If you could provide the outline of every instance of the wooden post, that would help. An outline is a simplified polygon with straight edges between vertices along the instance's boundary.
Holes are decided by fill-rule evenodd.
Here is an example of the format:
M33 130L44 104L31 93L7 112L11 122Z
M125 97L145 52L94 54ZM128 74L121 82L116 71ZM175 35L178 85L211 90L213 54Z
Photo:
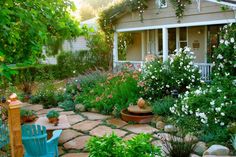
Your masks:
M165 28L162 28L163 42L163 63L167 61L168 59L168 29L164 27Z
M22 140L21 135L22 137L21 130L20 112L20 108L21 102L17 99L17 95L16 94L12 94L9 98L9 100L7 101L9 105L8 114L8 121L9 129L10 139L11 153L11 157L23 157L23 149Z
M118 59L118 33L116 32L114 32L114 36L113 47L113 69L116 67Z

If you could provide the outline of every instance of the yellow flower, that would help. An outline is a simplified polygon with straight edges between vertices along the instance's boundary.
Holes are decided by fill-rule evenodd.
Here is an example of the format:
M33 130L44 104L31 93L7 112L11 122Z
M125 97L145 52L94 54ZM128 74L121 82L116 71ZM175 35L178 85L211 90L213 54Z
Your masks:
M0 56L0 61L3 62L4 61L4 57L2 56Z

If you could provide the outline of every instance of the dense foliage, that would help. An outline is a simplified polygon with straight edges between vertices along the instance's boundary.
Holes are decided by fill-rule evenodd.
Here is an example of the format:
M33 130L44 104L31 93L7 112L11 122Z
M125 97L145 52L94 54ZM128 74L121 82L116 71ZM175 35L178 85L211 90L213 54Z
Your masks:
M175 56L167 61L168 62L163 63L157 60L149 62L147 62L143 70L141 77L141 82L140 80L139 85L141 88L141 92L145 98L149 99L150 100L154 100L158 98L163 98L164 96L171 95L172 90L176 90L180 93L184 92L192 86L198 85L200 82L200 76L198 68L194 66L193 61L195 57L188 47L185 47L183 50L182 48L177 51Z
M87 108L94 108L101 112L105 114L108 114L114 111L118 115L119 115L121 110L131 104L136 102L138 97L138 90L137 86L138 72L134 72L130 71L127 70L116 74L109 74L106 80L95 84L91 87L86 87L81 89L83 90L76 98L77 102L84 104Z
M145 134L140 134L132 138L131 140L125 141L120 138L114 134L113 134L109 136L97 137L92 137L89 141L87 145L90 154L88 155L91 157L101 157L99 156L106 157L153 157L155 156L159 157L161 156L161 152L160 148L155 146L151 144L151 135Z

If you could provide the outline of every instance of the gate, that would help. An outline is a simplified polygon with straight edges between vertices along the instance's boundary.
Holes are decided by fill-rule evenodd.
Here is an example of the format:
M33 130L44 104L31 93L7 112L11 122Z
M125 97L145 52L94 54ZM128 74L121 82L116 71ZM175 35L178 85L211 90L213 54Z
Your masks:
M8 104L7 106L6 101L4 98L1 100L0 107L0 119L1 117L0 122L0 156L2 157L6 157L10 156L10 148L9 143L10 139L9 137L8 120L8 106L7 108Z

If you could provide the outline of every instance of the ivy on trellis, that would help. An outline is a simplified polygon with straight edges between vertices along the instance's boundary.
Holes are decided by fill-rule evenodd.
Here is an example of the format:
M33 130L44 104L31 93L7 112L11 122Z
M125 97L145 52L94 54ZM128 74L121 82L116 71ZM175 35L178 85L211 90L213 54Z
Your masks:
M183 19L184 12L186 8L186 5L192 4L192 1L190 0L170 0L172 4L174 9L175 9L176 13L175 12L177 19L178 17L178 21L179 23L182 17Z

